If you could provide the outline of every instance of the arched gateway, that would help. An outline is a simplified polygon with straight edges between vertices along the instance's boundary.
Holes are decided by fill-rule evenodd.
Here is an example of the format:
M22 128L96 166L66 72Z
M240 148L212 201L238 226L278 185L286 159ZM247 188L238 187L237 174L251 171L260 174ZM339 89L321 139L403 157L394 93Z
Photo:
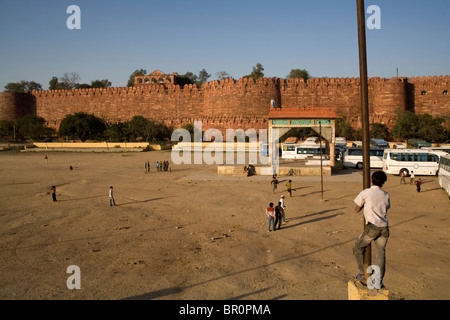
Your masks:
M327 142L330 152L330 166L334 168L335 162L335 127L336 119L340 118L334 111L326 108L305 108L301 107L295 108L288 108L276 107L274 101L272 101L269 114L267 118L268 122L269 157L273 163L272 156L277 148L278 140L291 129L296 128L310 128L319 134Z

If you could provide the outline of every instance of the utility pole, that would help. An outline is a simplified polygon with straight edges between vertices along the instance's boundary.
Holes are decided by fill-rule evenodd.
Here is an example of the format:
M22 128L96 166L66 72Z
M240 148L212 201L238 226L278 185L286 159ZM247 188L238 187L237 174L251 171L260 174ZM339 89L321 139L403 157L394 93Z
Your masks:
M319 136L320 146L319 144L320 150L320 165L321 171L320 169L321 179L321 199L322 203L324 201L323 194L323 161L322 142L322 138L321 121L319 124Z
M358 33L359 51L360 79L361 97L361 118L362 122L363 144L363 189L370 188L371 184L370 177L370 145L369 112L368 89L367 55L366 48L366 35L365 12L365 7L364 0L356 0L357 2ZM365 279L367 280L370 275L367 274L367 269L371 264L371 245L365 249L364 264ZM365 218L364 220L364 229L366 225Z

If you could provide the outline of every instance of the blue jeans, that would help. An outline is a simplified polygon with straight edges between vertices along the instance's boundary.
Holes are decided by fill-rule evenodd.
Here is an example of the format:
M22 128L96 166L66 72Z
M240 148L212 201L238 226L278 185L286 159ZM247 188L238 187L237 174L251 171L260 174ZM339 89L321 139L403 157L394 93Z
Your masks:
M269 217L268 218L268 231L271 231L271 226L272 224L272 229L275 230L275 228L274 219Z
M389 236L389 227L378 227L370 223L366 225L366 227L364 231L359 237L355 243L353 250L353 253L356 259L358 265L359 273L361 274L365 274L363 259L364 261L364 254L366 247L370 245L373 240L376 246L376 259L375 263L380 269L380 276L382 281L385 273L385 249Z

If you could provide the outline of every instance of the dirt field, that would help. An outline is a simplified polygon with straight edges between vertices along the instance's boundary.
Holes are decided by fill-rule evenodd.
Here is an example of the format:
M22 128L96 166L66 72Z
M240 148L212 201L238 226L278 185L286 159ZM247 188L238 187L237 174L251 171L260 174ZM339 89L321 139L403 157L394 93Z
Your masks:
M137 153L48 153L48 165L42 153L0 152L0 261L0 299L151 299L176 300L243 299L324 300L347 299L347 282L358 273L352 252L354 241L363 230L363 217L354 212L353 200L362 188L362 171L346 170L340 174L324 178L324 201L321 201L320 177L293 177L293 198L285 192L285 176L276 194L272 193L270 176L241 177L218 176L216 166L196 165L172 166L172 172L155 172L155 161L170 160L170 151ZM449 232L450 228L450 200L439 187L436 177L423 177L422 193L417 193L414 185L400 185L400 177L390 176L384 189L390 193L392 206L389 215L391 236L387 246L387 269L384 281L392 299L450 299ZM282 194L286 195L287 221L280 230L268 233L265 210L269 202L277 202ZM68 277L67 268L72 265L80 266L81 274L81 290L68 290L66 283ZM116 207L109 207L108 189L114 185ZM52 184L57 187L57 202L52 202L50 191ZM144 174L144 161L150 161L152 173Z

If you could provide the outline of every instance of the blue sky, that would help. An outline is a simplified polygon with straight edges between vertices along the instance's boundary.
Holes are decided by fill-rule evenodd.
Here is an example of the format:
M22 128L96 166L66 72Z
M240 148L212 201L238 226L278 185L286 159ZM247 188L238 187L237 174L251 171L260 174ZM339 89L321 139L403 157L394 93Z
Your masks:
M23 80L40 82L45 90L52 76L60 77L66 72L78 72L82 83L89 83L94 80L109 79L115 87L125 86L130 75L136 69L146 69L149 73L157 69L167 73L177 72L183 74L189 71L196 74L204 68L213 76L208 80L214 80L218 71L226 71L236 80L249 73L257 63L262 63L266 77L286 77L292 69L306 69L313 77L359 77L356 7L356 0L279 0L275 1L259 0L173 0L169 1L139 0L120 1L116 0L0 0L0 91L8 83ZM381 30L367 30L368 69L369 77L389 78L395 76L398 67L400 76L450 75L450 0L417 1L413 0L365 0L365 6L376 5L381 8ZM78 5L81 10L81 30L69 30L65 24L70 15L65 12L69 5Z

